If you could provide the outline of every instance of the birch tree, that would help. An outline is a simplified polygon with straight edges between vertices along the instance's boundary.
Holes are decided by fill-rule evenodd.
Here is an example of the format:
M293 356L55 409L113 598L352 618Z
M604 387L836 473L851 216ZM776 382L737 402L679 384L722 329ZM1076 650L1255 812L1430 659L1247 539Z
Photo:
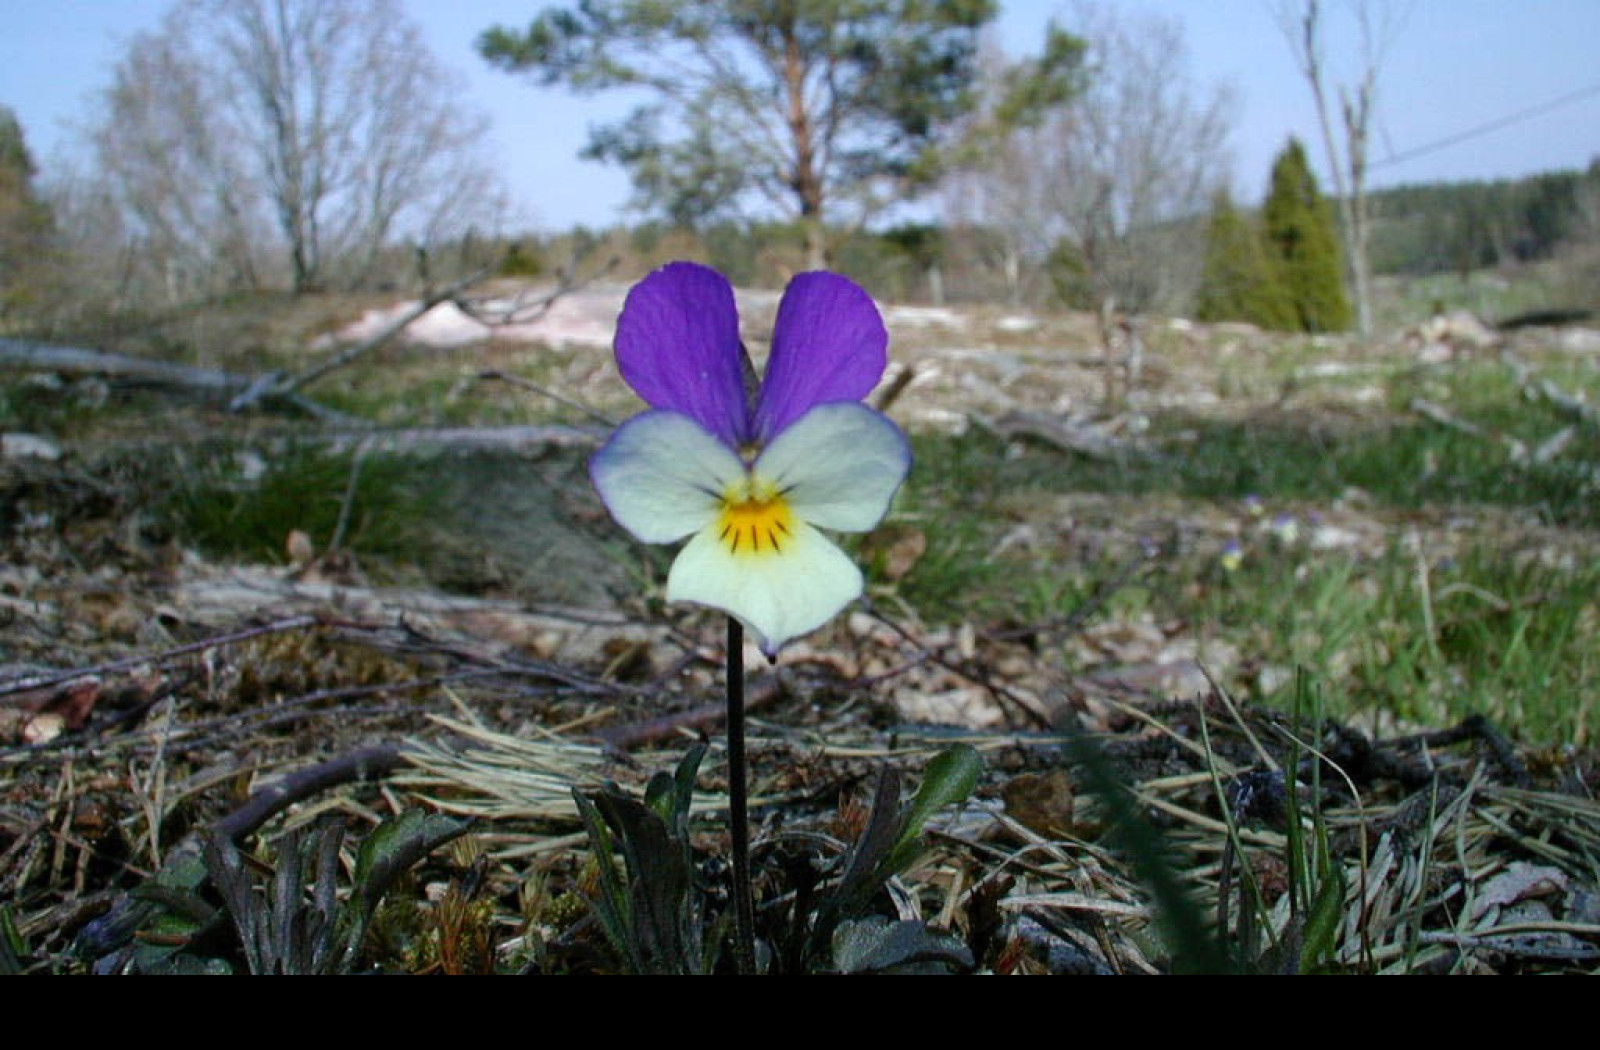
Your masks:
M260 244L271 244L288 281L298 293L334 283L357 285L369 277L382 247L401 233L421 237L438 230L441 216L460 214L464 194L484 194L492 177L476 151L485 121L460 102L457 81L438 63L396 0L181 0L155 32L134 38L118 66L94 138L99 158L136 231L166 258L215 274L219 264L231 283L262 283Z
M1186 49L1179 24L1158 17L1121 15L1110 5L1081 4L1068 9L1072 34L1086 43L1080 87L1051 106L1037 126L1020 128L992 147L963 176L956 188L963 213L1001 233L1013 258L1052 254L1052 280L1078 305L1136 310L1184 305L1198 283L1204 248L1192 230L1205 216L1213 193L1226 177L1232 100L1226 87L1199 88L1185 73Z

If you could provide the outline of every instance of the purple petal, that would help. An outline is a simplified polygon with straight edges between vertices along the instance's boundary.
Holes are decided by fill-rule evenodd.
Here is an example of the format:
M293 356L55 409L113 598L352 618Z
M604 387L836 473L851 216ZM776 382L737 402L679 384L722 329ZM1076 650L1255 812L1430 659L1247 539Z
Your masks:
M657 270L632 287L619 318L614 346L619 369L626 382L652 407L686 414L734 449L750 438L749 414L741 374L741 346L735 300L729 282L717 271L695 263L675 262Z
M798 275L790 282L778 309L771 350L755 413L755 434L765 443L814 406L824 402L861 400L875 387L886 365L887 334L877 308L864 290L844 277L822 271Z

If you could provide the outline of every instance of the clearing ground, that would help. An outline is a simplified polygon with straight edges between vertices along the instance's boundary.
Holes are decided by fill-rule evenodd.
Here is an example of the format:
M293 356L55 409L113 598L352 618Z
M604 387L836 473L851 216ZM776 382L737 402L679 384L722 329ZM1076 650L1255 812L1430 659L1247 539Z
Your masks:
M1492 972L1592 967L1600 954L1600 813L1593 745L1600 684L1600 332L1579 327L1495 332L1460 316L1417 324L1371 344L1149 318L1103 332L1094 316L891 304L887 411L913 434L918 463L888 522L853 548L870 570L868 600L752 676L762 840L850 839L854 803L881 760L914 769L947 740L973 741L988 763L977 797L945 825L897 907L957 929L980 968L1013 972L1164 971L1182 953L1151 939L1149 881L1108 847L1106 806L1063 754L1065 730L1093 733L1209 908L1253 885L1254 924L1229 925L1231 942L1258 967ZM0 900L17 927L15 958L25 968L147 969L241 961L225 946L176 936L157 957L106 927L142 879L198 852L199 831L221 820L242 843L339 812L358 830L410 804L478 818L477 830L417 876L474 904L485 939L470 964L413 931L405 950L370 949L385 968L592 970L597 934L574 921L582 876L570 790L670 769L696 731L716 737L721 631L717 618L660 601L667 553L633 544L610 523L588 486L583 460L614 422L638 409L609 359L610 332L627 287L595 284L564 295L534 321L490 327L447 302L395 339L302 391L343 421L246 412L114 378L34 372L5 377L5 458L0 464ZM383 330L407 304L334 299L229 306L103 347L239 373L295 371ZM740 292L745 340L759 363L779 296ZM1302 959L1311 891L1337 895L1342 911ZM1332 852L1309 865L1293 851L1316 809ZM1284 769L1300 769L1306 812L1284 817ZM506 283L472 304L481 318L529 291ZM699 786L714 808L724 770L714 748ZM1246 785L1266 785L1276 808L1241 800Z

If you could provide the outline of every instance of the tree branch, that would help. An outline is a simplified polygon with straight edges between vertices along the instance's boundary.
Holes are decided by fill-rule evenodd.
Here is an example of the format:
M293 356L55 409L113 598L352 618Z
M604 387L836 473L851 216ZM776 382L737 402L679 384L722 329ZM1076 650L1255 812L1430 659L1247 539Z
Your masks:
M132 382L193 392L205 397L219 399L232 396L235 401L249 396L249 402L276 401L324 421L345 425L356 425L356 420L294 393L280 393L275 388L282 376L275 373L253 376L124 355L88 348L72 347L0 338L0 370L49 372L70 375L104 375Z
M297 374L269 384L256 383L229 403L229 411L242 411L262 401L289 397L308 385L385 345L412 323L442 303L453 299L494 272L495 266L491 265L474 272L443 289L429 294L380 332L331 356L326 360Z

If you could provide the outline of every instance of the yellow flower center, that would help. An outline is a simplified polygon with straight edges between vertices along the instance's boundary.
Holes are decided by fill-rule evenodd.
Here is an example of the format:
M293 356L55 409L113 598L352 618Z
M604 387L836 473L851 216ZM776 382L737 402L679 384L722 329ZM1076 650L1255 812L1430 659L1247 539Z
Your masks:
M754 476L748 476L729 485L723 494L718 526L718 538L734 556L762 556L782 553L794 539L794 521L793 514L782 494L769 482Z

